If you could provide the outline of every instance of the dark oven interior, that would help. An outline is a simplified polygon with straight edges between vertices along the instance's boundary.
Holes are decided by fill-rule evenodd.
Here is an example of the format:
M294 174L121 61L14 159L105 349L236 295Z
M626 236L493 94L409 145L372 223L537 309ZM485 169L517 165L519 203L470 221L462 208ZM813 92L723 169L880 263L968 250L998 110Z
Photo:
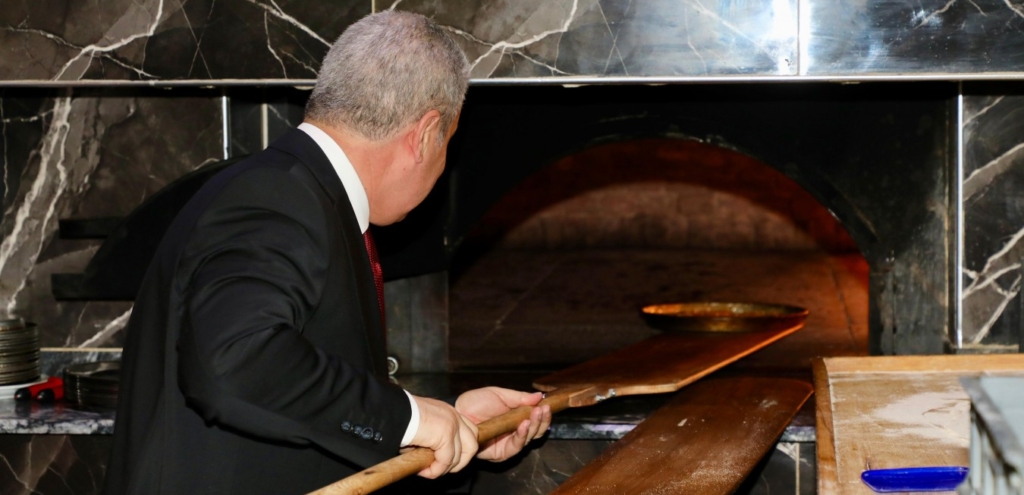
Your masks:
M599 355L651 335L636 311L644 303L688 300L753 300L804 305L812 310L805 331L745 361L748 365L803 368L813 356L944 351L947 340L951 240L947 228L951 127L949 123L951 84L909 84L901 85L767 85L632 87L475 87L468 97L459 138L450 151L449 210L445 233L451 279L451 358L453 366L469 368L561 367Z

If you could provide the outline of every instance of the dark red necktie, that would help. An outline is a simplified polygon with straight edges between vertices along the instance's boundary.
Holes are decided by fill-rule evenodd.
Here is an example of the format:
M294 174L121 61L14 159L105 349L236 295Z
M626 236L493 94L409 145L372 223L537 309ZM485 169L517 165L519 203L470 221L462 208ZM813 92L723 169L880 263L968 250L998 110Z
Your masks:
M370 262L376 288L382 325L386 330L385 316L384 293L384 285L381 265L373 238L369 229L364 234L364 240Z

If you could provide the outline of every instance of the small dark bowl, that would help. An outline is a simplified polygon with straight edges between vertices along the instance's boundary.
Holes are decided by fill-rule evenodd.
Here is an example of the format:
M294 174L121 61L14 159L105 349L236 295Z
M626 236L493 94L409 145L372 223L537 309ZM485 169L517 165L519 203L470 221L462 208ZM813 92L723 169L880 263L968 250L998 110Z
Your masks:
M693 302L650 305L642 308L641 313L647 324L653 328L667 332L747 332L781 330L803 323L809 313L807 309L795 306L772 304L727 302Z

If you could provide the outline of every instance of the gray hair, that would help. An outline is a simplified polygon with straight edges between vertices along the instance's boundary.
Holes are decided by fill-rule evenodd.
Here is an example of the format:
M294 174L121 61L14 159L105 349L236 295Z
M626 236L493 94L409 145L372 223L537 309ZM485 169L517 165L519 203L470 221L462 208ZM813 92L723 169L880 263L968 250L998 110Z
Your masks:
M460 111L468 84L469 66L463 51L439 26L424 16L407 12L385 11L364 17L344 31L325 56L317 81L306 107L306 116L315 121L351 129L371 140L378 141L393 137L399 130L418 119L433 108L441 113L441 125L438 139L442 140Z

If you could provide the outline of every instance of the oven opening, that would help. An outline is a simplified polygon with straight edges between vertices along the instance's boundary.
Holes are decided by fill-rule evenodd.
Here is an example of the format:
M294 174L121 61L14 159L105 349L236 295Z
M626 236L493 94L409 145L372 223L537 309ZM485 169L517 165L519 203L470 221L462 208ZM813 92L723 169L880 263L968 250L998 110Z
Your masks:
M642 319L638 309L646 304L691 301L743 301L791 304L811 309L804 329L737 363L738 367L762 370L807 370L814 356L868 355L868 264L840 222L817 199L779 171L743 153L693 140L663 138L629 140L594 146L556 160L513 186L468 231L453 257L450 273L450 363L453 370L557 370L610 352L657 334Z

